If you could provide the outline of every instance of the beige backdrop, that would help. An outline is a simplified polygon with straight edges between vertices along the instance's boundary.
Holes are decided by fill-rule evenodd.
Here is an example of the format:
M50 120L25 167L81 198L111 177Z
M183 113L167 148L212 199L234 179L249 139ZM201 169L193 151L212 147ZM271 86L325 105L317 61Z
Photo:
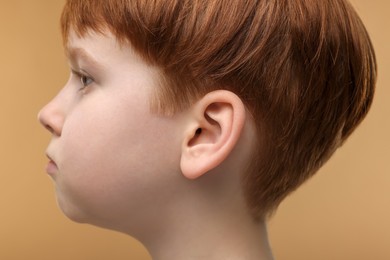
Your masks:
M0 117L1 121L0 148L0 259L8 260L33 259L41 260L52 259L61 260L150 259L143 247L133 239L120 234L85 225L75 224L64 217L56 205L52 183L43 170L46 162L44 151L49 139L49 134L38 125L36 118L37 111L60 89L69 74L62 50L58 21L64 0L16 0L12 1L0 0ZM276 259L281 260L329 260L365 260L369 259L382 260L390 259L390 121L390 96L389 90L390 76L388 72L390 57L390 0L352 0L372 36L379 63L379 76L375 101L369 116L346 144L317 175L284 202L270 224L270 237Z

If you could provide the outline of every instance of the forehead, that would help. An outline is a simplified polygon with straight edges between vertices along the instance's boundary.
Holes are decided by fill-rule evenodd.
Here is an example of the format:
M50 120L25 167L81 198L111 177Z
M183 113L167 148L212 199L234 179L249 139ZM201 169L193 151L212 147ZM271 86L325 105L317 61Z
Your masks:
M107 29L103 31L98 31L88 30L82 35L77 33L71 29L64 45L64 50L67 57L75 56L82 57L92 53L92 54L101 56L102 55L114 54L119 52L123 54L126 53L129 55L135 56L141 59L141 56L134 48L131 43L127 41L120 40L109 30Z
M86 49L101 49L105 46L111 49L115 49L117 44L115 37L108 31L104 33L99 33L94 31L88 30L85 34L81 35L77 33L73 30L70 30L68 35L67 40L64 45L65 54L68 56L71 55L86 55Z
M65 55L72 63L80 60L87 61L91 64L96 66L97 65L112 63L120 61L130 61L138 59L137 55L130 44L119 43L115 36L107 30L103 33L97 32L91 30L82 35L77 34L74 30L70 30L67 39L67 41L64 46Z
M87 69L93 71L102 77L115 76L122 79L130 77L135 81L143 81L148 79L149 83L153 85L160 79L161 71L158 66L153 65L145 61L132 46L131 44L119 43L115 36L111 32L101 33L97 33L92 31L82 36L80 36L74 32L70 32L65 48L65 53L71 65L74 69Z

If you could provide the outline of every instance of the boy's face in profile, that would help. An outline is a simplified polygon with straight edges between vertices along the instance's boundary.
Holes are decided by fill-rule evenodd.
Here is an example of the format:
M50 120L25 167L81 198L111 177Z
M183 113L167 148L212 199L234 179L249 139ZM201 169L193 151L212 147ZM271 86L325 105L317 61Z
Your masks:
M174 173L179 171L178 166L180 142L175 131L178 126L177 120L150 113L150 97L157 87L158 74L156 69L146 64L132 49L129 45L119 45L111 34L102 35L91 33L81 39L71 32L67 48L69 62L72 72L68 82L56 97L41 110L39 120L52 132L52 140L47 150L47 154L51 161L48 166L47 171L54 180L59 204L66 215L76 221L87 222L115 229L129 223L129 215L137 224L147 216L154 216L159 209L158 200L164 201L164 196L169 196L172 183Z

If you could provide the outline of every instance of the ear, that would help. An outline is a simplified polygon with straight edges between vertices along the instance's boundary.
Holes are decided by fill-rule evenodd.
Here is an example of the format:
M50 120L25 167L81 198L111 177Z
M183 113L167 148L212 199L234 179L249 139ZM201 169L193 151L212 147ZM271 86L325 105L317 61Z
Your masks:
M187 126L187 133L183 144L180 165L183 175L189 179L195 179L201 176L220 165L229 155L239 140L245 121L246 110L244 105L240 98L232 92L224 90L212 91L206 95L191 107L189 112L190 116L190 120Z

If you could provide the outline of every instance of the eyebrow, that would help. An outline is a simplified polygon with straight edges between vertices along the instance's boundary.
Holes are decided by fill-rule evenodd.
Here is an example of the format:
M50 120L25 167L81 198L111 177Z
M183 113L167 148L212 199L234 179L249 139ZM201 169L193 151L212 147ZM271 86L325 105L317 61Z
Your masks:
M94 69L99 69L103 66L93 58L86 50L82 48L69 47L65 49L65 54L68 59L73 63L78 63L75 61L82 60L85 62Z

